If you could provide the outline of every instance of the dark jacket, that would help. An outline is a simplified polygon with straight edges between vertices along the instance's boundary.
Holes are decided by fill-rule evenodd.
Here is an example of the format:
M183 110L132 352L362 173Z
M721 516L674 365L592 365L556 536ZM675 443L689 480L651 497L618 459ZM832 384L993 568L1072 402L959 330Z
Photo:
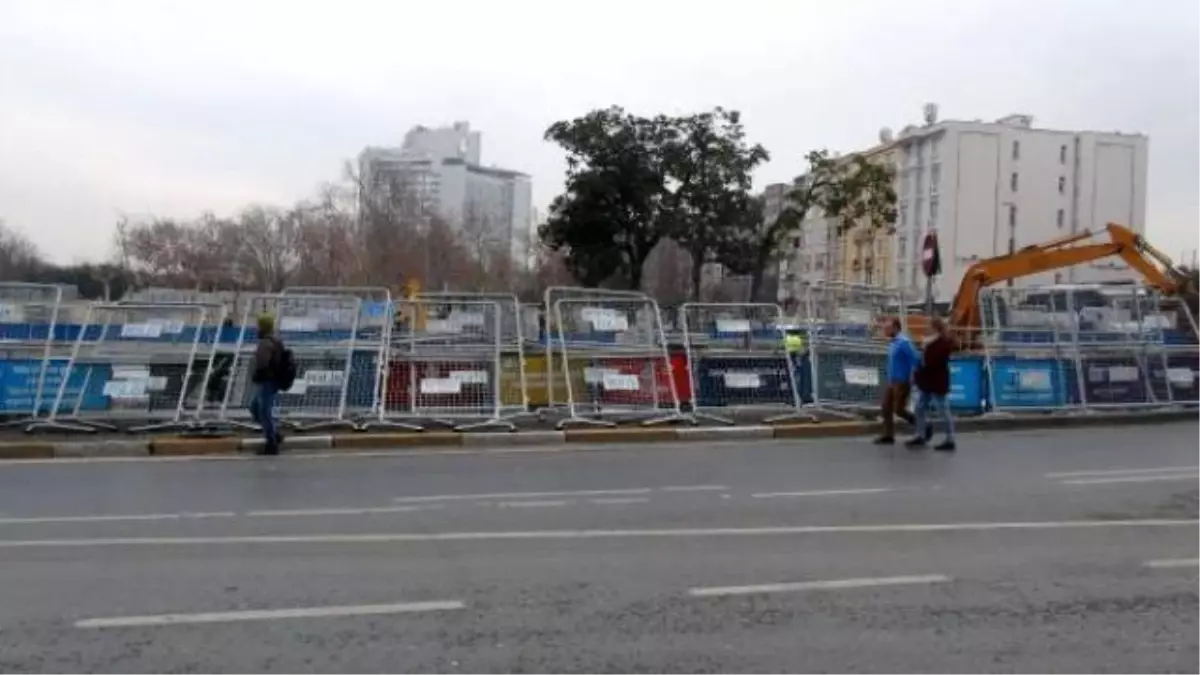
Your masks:
M953 339L947 336L938 336L924 347L921 363L916 373L915 382L918 388L933 395L942 396L948 395L950 390L950 374L949 363L955 347Z
M267 336L259 339L255 353L254 368L252 374L252 383L259 384L275 381L274 372L278 361L277 356L283 348L282 342L274 336Z

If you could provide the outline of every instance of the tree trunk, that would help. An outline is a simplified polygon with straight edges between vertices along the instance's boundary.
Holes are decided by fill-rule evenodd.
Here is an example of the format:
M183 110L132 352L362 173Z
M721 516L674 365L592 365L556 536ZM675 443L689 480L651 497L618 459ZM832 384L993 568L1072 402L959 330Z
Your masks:
M694 251L691 254L691 297L694 302L700 302L701 298L701 287L704 259L704 255L702 251L698 253Z
M749 302L758 302L763 283L764 271L761 267L756 267L751 274L751 280L749 296Z

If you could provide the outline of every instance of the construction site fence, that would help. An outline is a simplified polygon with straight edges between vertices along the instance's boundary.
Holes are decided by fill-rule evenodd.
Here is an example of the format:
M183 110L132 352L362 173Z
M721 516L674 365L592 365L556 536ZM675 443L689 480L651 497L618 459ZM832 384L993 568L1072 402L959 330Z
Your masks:
M525 425L570 423L779 421L874 415L887 385L887 342L881 328L904 304L890 293L813 286L813 301L788 317L774 303L686 303L667 313L645 294L562 287L547 294L548 305L524 305L510 295L442 293L401 300L367 289L290 289L286 293L243 297L236 316L218 304L184 301L89 304L81 314L54 286L0 283L0 415L7 426L52 431L256 429L249 411L258 316L271 313L300 370L297 386L279 397L279 418L295 430L401 428L514 429ZM1200 359L1194 318L1186 306L1133 287L1101 294L1049 289L992 289L981 294L982 324L974 350L957 354L951 362L951 406L958 414L1069 413L1200 405ZM802 338L802 348L789 352L783 337L789 328ZM425 317L423 325L395 320L405 314Z

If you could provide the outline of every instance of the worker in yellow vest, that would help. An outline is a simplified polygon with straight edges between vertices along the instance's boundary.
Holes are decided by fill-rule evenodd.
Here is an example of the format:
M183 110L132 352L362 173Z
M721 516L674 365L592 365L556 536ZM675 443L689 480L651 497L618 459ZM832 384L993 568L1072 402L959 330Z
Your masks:
M799 328L788 328L785 333L784 340L784 345L790 359L796 359L797 355L803 352L805 346L803 334Z

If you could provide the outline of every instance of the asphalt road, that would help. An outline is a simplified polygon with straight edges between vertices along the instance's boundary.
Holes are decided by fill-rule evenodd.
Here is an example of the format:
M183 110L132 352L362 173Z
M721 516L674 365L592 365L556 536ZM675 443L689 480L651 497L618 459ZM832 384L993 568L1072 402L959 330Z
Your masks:
M0 464L0 671L209 672L549 672L666 671L1198 672L1200 661L1197 579L1197 423L1150 427L964 434L957 455L874 448L861 439L442 452L385 456L18 463Z

